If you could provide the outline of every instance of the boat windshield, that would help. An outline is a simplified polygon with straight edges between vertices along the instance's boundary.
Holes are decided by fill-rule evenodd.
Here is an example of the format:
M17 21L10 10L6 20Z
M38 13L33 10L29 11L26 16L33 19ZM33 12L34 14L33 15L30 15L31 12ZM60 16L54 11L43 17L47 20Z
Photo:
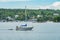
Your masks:
M23 24L20 26L27 26L27 24Z

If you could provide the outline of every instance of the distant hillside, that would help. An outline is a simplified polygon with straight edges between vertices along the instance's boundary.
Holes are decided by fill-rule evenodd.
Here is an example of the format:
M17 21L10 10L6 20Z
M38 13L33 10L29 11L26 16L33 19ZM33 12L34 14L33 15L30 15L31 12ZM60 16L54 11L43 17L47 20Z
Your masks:
M27 19L29 20L30 19L34 19L32 18L37 19L38 22L42 21L40 22L45 21L49 21L47 20L52 21L60 21L60 10L47 9L40 9L36 10L32 9L26 9ZM14 19L15 20L25 20L25 9L0 9L0 20L7 20L7 17L10 17ZM15 15L18 15L17 19L16 17L15 19ZM39 18L38 16L39 14Z

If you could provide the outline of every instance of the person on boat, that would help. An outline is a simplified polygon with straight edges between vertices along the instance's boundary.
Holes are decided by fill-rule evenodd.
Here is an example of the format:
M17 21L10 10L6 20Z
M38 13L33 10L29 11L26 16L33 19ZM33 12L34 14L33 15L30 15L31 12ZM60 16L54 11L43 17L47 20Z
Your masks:
M17 31L19 29L17 25L16 28Z

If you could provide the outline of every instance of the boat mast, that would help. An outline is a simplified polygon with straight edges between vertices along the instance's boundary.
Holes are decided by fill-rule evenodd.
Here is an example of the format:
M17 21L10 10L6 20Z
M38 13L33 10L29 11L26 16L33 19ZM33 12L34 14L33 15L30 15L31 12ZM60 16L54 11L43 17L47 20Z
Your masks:
M27 15L26 10L27 10L25 5L25 21L27 21Z

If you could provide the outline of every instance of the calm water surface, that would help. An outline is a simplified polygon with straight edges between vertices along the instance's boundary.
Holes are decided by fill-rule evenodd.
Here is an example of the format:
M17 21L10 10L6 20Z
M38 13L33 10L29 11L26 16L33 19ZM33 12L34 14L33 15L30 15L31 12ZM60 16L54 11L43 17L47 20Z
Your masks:
M20 26L20 25L26 23L24 22L0 22L0 40L60 40L60 23L47 22L45 23L37 23L27 22L28 26L33 26L34 27L32 31L16 31L15 29L17 25ZM11 28L15 30L8 30L6 29L10 29Z

